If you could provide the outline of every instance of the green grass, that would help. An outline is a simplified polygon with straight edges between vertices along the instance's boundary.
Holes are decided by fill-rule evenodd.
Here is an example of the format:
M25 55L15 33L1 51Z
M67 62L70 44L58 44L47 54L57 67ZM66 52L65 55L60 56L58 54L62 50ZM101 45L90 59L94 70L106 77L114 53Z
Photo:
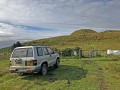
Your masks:
M9 69L9 61L8 59L2 60L0 62L0 90L119 90L120 88L120 62L119 57L113 56L111 57L107 57L93 58L75 59L61 59L61 64L59 68L57 69L50 68L47 76L42 76L38 74L34 74L22 76L20 76L14 73L10 73L8 69Z

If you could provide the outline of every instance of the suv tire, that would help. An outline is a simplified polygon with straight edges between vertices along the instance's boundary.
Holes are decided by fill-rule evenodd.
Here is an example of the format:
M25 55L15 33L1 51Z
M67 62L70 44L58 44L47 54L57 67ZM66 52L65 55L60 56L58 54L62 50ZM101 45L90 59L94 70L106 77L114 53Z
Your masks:
M41 75L44 76L46 75L48 71L48 67L47 64L42 64L41 69Z
M54 68L58 68L60 64L60 61L57 57L56 62L54 66L56 67Z

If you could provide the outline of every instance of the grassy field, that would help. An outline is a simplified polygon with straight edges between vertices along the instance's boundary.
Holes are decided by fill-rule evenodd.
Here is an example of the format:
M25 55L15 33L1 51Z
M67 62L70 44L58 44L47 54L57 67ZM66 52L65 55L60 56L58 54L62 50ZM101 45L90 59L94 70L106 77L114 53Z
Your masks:
M120 90L120 57L101 57L97 58L93 58L75 59L61 59L61 64L59 68L57 69L50 68L47 76L42 76L38 74L34 74L22 76L20 76L14 73L10 73L9 70L9 60L7 59L1 60L0 63L0 90Z

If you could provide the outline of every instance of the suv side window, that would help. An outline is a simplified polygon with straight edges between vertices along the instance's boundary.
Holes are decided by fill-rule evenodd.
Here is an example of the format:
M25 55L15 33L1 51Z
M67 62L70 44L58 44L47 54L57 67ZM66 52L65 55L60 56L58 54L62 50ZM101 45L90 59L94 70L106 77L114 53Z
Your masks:
M49 53L49 54L53 54L53 53L52 49L48 47L47 49Z
M39 56L43 56L43 51L41 47L37 47L37 55Z
M31 48L29 48L27 52L27 57L33 57L33 49Z
M48 51L46 47L44 47L43 50L45 55L49 55Z

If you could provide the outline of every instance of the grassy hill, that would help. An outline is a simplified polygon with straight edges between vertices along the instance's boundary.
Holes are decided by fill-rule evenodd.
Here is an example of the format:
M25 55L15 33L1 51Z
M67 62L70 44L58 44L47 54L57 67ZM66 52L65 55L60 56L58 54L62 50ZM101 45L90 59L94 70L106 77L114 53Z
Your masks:
M43 39L36 40L24 43L23 45L45 45L50 46L54 48L62 49L69 48L79 47L84 49L86 50L95 49L99 50L114 49L120 49L119 44L120 46L120 31L109 30L102 32L99 33L93 30L87 29L80 29L82 30L78 30L74 32L70 35L64 36L55 37L51 38Z

